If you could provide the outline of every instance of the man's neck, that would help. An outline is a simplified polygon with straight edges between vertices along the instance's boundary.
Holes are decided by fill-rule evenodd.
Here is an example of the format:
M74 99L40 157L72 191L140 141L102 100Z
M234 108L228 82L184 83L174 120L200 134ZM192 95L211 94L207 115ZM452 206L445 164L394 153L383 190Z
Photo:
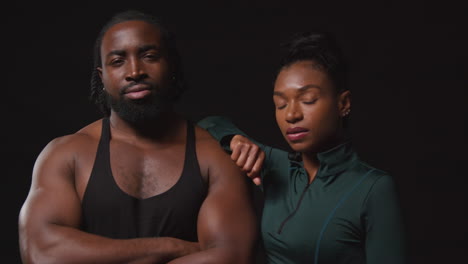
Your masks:
M167 143L177 138L179 134L180 129L183 124L183 120L180 116L173 112L169 112L162 115L158 118L153 120L148 120L148 122L136 124L123 119L115 112L111 112L110 118L110 123L112 134L117 137L124 139L124 138L133 141L150 141L154 143Z

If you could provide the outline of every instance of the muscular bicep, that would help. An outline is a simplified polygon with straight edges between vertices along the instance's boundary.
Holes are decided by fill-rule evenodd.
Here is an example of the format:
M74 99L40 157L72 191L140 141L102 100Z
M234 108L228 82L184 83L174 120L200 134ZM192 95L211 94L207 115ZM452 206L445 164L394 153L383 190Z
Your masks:
M61 140L54 140L45 147L38 157L34 166L32 180L30 190L21 210L19 220L20 238L21 248L35 249L37 247L47 247L54 242L54 234L50 229L59 226L70 226L75 227L79 226L81 214L80 203L74 187L73 174L73 157L70 151Z
M257 224L253 207L253 203L250 196L247 179L230 159L228 155L220 149L210 155L211 159L208 166L209 191L206 199L203 204L199 214L198 229L199 240L202 247L206 249L219 249L219 254L225 254L226 263L246 263L253 253L253 249L257 238Z
M197 244L174 238L165 237L120 239L113 239L86 232L80 229L82 213L80 198L87 181L86 173L79 172L89 170L91 155L89 151L96 149L95 141L83 135L75 135L72 140L68 137L53 141L42 151L35 164L30 192L21 210L19 222L21 256L24 263L150 263L165 263L169 260L183 256L200 250Z

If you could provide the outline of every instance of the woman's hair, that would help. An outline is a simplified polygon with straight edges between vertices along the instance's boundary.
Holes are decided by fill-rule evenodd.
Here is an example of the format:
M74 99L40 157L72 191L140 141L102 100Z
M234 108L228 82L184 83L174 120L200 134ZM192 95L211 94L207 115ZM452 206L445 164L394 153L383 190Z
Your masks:
M322 70L327 73L335 85L337 92L343 91L348 89L347 80L347 68L341 51L338 46L336 41L329 33L321 32L303 32L293 36L293 38L286 43L282 45L285 53L281 59L279 71L299 61L313 61L318 69Z
M120 23L128 21L143 21L153 25L159 29L161 33L161 37L167 53L167 58L172 70L172 75L175 85L174 89L176 89L175 95L176 99L187 89L182 71L181 62L173 34L155 17L136 10L128 10L116 14L103 26L95 42L94 49L94 57L91 78L91 87L90 100L94 102L99 108L104 116L110 116L110 109L106 99L106 95L103 89L104 86L97 70L97 67L102 67L101 58L101 46L104 34L113 26Z

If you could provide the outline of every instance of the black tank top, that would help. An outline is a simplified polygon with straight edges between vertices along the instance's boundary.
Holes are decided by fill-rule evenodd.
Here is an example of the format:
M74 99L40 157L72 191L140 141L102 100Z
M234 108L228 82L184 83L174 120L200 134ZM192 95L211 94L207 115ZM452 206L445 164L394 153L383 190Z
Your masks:
M109 119L105 117L102 122L102 132L92 172L83 197L82 206L82 227L84 231L111 238L163 237L168 236L190 241L197 241L197 219L199 210L207 192L207 186L201 175L195 149L195 139L194 126L188 121L187 126L187 135L184 166L182 173L175 185L165 192L145 199L138 199L122 191L115 181L111 171L109 142L111 137ZM165 173L161 171L156 173Z

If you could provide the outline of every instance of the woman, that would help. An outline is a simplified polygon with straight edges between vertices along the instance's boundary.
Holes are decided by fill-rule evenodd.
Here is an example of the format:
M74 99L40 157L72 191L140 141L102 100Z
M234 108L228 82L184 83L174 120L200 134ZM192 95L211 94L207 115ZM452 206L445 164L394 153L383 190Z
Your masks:
M399 205L393 180L388 174L361 161L352 148L350 140L346 138L345 123L351 109L351 98L345 82L346 71L338 50L329 36L319 33L301 34L288 45L289 50L283 59L274 86L273 96L277 123L285 139L293 151L292 153L269 147L252 140L226 118L220 117L208 117L198 123L204 127L228 149L232 149L232 159L262 188L264 195L262 223L262 236L268 263L366 263L371 264L394 263L405 263L404 233Z

